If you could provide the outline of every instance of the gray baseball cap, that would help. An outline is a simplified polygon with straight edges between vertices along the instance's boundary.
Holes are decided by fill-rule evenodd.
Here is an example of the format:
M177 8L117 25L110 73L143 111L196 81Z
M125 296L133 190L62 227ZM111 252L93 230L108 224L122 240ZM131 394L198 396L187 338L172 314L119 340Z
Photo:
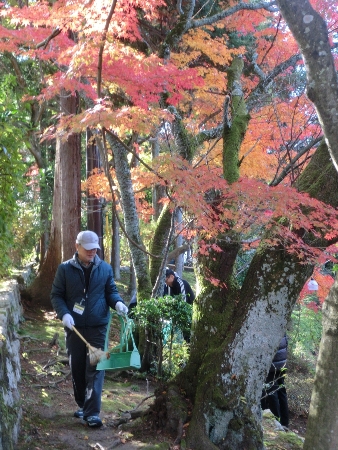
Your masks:
M86 250L90 250L95 248L100 249L99 243L99 239L96 233L92 231L86 230L87 231L83 231L78 234L76 239L76 243L80 245Z

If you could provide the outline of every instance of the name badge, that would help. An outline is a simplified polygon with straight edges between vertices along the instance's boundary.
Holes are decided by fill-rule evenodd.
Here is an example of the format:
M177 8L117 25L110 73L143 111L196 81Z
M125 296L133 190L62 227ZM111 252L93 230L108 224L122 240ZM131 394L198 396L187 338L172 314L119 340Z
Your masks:
M85 307L78 303L75 303L74 308L73 306L73 311L81 315L83 314Z

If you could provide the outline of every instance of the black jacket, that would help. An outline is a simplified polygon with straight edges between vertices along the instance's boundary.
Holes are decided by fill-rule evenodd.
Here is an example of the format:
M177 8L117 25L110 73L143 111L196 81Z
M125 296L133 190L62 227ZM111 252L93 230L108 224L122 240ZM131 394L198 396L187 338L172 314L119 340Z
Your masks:
M269 372L274 372L280 370L286 366L287 358L287 354L288 340L286 335L284 335L284 336L280 342L279 347L273 359Z
M173 286L171 287L165 284L164 290L164 294L162 295L169 295L173 297L182 294L183 297L187 303L192 304L195 298L195 296L190 285L187 281L182 279L179 277L175 276L173 283Z
M118 292L113 276L113 272L111 266L96 255L94 259L92 271L91 270L87 294L85 291L85 279L83 270L75 253L73 258L59 265L54 280L51 293L51 300L53 307L57 314L58 318L62 320L63 315L67 313L71 314L74 320L76 327L94 327L108 324L110 314L109 307L114 308L117 302L120 301L124 303ZM82 298L85 307L82 315L73 310L75 303L81 303Z

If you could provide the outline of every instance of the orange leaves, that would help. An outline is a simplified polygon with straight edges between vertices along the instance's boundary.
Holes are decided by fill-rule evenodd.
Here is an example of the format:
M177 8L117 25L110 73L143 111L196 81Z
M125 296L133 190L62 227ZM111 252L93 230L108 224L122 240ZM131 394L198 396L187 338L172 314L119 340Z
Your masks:
M297 154L301 148L300 142L308 142L321 134L321 129L316 117L314 107L310 106L304 92L298 97L292 97L288 99L281 100L275 97L260 108L251 112L251 117L245 137L241 147L240 155L243 159L240 170L242 176L252 177L266 180L271 182L276 173L287 165ZM306 154L303 158L299 159L298 164L310 155Z
M210 170L206 166L194 168L187 162L176 156L162 155L153 162L154 173L150 176L145 174L143 170L139 169L133 174L139 183L139 189L143 184L149 187L150 183L158 183L166 186L173 208L179 206L183 209L186 223L193 223L193 228L197 230L202 238L210 241L221 232L231 228L238 234L248 234L261 237L263 231L273 227L276 238L266 243L269 245L283 245L288 251L297 255L300 261L306 262L318 260L322 252L322 248L312 247L303 240L310 233L318 238L338 239L338 214L337 210L290 187L283 186L271 187L264 183L253 179L243 178L236 183L228 185L223 178L220 170L216 169ZM212 244L208 246L201 245L201 250L206 255L210 251L218 253L219 249Z
M243 53L245 49L242 47L235 49L234 48L230 49L227 46L226 37L219 38L212 37L211 34L201 29L192 29L183 37L181 46L185 53L175 54L172 57L183 67L187 66L194 62L198 58L204 57L206 68L208 65L208 59L215 65L219 64L220 66L229 65L234 56Z

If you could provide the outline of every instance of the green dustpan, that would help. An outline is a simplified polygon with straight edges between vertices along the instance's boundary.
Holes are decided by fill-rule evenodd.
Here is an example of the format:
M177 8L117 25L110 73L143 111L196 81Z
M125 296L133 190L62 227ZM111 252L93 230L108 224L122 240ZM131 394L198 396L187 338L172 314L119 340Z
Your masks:
M133 320L125 316L123 317L117 314L113 311L111 311L110 320L108 324L104 350L110 353L109 359L101 361L96 366L97 370L109 370L113 371L126 370L132 370L139 369L141 365L140 355L134 341L133 332ZM109 343L110 327L113 315L117 316L120 322L120 344L109 350ZM132 343L132 348L129 350L130 338Z

